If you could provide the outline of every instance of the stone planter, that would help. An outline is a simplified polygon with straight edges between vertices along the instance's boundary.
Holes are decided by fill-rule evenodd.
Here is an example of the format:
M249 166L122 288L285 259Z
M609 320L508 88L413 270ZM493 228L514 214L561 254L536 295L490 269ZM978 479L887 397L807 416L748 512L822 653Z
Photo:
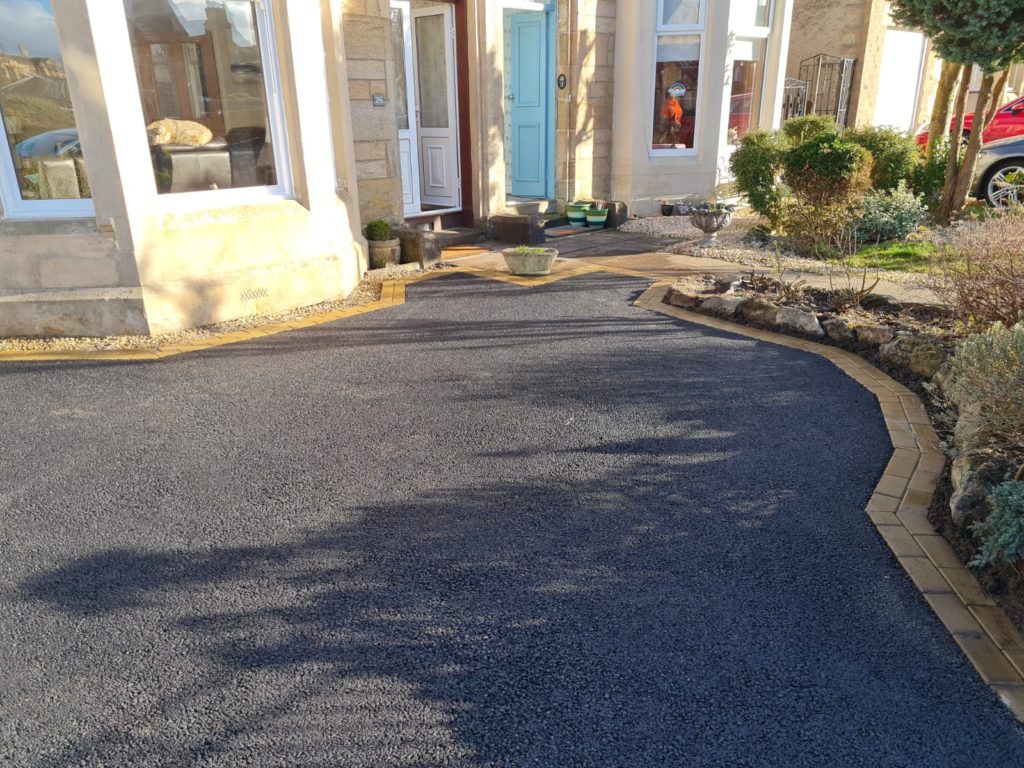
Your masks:
M381 269L388 266L400 264L401 258L401 240L397 238L394 239L379 241L368 240L369 252L370 269Z
M523 276L544 276L550 274L552 266L558 255L558 250L553 248L511 248L503 250L502 254L509 269L514 275Z
M691 212L691 222L708 237L700 243L700 247L712 247L717 246L717 234L731 223L732 211L726 210L704 210L696 209Z

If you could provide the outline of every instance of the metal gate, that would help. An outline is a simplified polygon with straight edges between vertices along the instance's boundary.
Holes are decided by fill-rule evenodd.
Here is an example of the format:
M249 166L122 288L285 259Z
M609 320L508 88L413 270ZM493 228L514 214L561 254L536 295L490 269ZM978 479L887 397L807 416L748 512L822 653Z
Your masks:
M783 120L805 115L808 101L808 82L794 78L786 78L785 80L782 115Z
M798 80L786 79L786 99L784 110L793 110L787 117L807 114L832 115L840 126L846 127L852 88L854 69L856 60L820 54L804 60L800 64ZM804 87L799 88L798 83Z

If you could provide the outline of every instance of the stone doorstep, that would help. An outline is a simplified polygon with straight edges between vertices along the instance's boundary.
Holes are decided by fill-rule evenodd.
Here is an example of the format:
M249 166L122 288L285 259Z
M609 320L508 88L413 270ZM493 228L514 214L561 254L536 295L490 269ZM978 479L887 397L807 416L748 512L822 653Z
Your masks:
M862 359L836 353L834 348L808 341L798 347L826 358L877 397L893 444L894 453L865 511L905 571L981 677L1020 722L1024 722L1024 637L956 556L946 540L933 530L926 513L947 459L940 451L938 438L917 395ZM662 303L671 283L665 281L651 286L635 303L654 312L744 336L795 347L792 338L701 314Z

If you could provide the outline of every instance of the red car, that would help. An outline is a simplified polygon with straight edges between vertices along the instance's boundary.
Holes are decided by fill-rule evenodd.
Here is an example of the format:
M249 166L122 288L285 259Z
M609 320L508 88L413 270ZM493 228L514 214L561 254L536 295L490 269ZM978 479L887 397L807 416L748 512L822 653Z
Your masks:
M1024 136L1024 96L1002 107L996 114L991 123L985 131L982 138L984 144L1000 139ZM967 114L964 122L965 140L973 124L973 114ZM918 135L918 143L923 146L927 144L929 132L926 130ZM951 121L951 132L955 121Z

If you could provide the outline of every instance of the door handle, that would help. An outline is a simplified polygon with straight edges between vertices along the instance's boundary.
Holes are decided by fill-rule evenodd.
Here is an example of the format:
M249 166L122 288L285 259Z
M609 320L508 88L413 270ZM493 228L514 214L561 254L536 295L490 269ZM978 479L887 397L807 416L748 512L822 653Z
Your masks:
M515 101L515 97L513 94L509 94L506 98L511 101Z

